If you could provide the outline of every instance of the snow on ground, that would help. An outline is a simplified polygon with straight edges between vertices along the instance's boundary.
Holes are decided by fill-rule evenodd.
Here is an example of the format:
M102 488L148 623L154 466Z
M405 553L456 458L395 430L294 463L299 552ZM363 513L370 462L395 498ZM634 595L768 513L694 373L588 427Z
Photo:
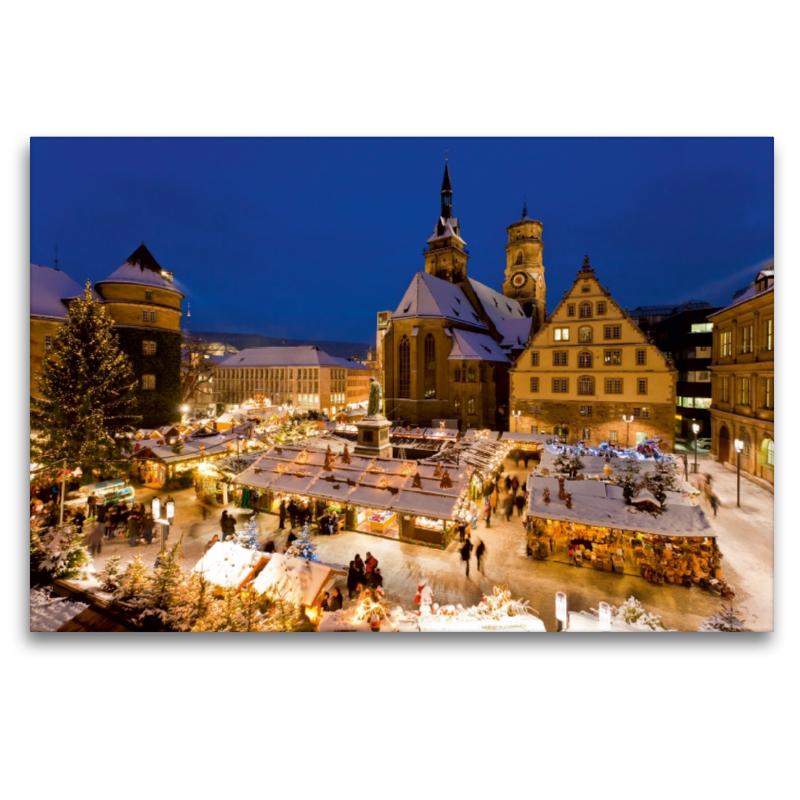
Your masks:
M67 599L62 597L51 595L48 590L40 588L31 588L30 593L30 631L35 632L55 632L68 621L89 607L85 604Z
M489 594L495 585L507 584L514 596L527 599L550 631L555 630L555 592L566 591L570 611L590 610L604 600L617 607L634 595L649 611L662 616L666 628L695 632L703 620L721 610L723 599L704 590L669 584L654 585L639 577L581 568L557 562L533 560L525 555L525 532L516 511L509 523L500 515L493 516L489 530L482 521L471 537L475 546L483 538L487 548L483 575L478 571L473 557L468 578L459 555L457 538L443 551L356 532L344 532L331 537L313 535L322 562L347 565L358 552L363 558L368 550L379 560L388 604L415 610L414 598L420 577L427 577L440 605L460 603L466 607L477 604L484 593ZM747 626L754 630L772 630L773 618L773 494L742 479L742 510L736 510L736 475L700 456L700 472L713 474L714 488L723 503L717 517L705 509L724 556L723 577L736 591L735 605L742 613ZM192 489L171 493L176 502L176 522L172 527L168 544L174 544L182 534L183 569L191 569L201 557L207 541L220 532L219 521L223 506L208 506L206 519ZM261 514L256 518L260 544L273 539L278 553L282 552L289 530L279 531L277 515ZM126 562L137 553L124 539L107 542L94 564L99 573L106 558L116 550ZM141 548L146 564L152 567L161 546L156 542ZM226 505L239 527L243 526L253 512ZM506 470L524 483L529 473L506 460ZM149 503L154 491L137 489L136 500ZM336 583L347 599L346 579L338 576Z

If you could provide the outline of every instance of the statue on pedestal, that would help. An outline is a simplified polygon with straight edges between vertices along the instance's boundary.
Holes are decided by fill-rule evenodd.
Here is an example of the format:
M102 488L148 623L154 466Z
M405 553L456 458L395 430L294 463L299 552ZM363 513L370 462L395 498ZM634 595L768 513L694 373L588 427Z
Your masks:
M382 416L381 389L381 384L373 377L371 381L367 413L367 417L375 417Z

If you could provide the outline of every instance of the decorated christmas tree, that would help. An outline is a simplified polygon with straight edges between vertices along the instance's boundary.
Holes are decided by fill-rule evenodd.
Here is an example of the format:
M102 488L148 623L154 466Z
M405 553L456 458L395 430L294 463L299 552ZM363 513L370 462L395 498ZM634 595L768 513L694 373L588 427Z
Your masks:
M253 550L259 550L258 535L256 524L256 515L253 513L242 531L236 530L231 540L238 545Z
M556 474L573 479L574 479L580 470L584 468L584 463L577 453L573 454L567 454L565 450L554 460L553 464Z
M149 576L140 551L136 556L129 562L123 575L119 588L115 594L115 599L130 601L135 599L143 593L149 581Z
M294 557L301 558L308 561L318 562L319 558L316 552L316 545L311 541L307 522L298 536L286 552L286 557Z
M87 281L84 297L71 300L66 322L59 326L53 338L52 349L45 354L36 381L41 397L31 397L30 425L41 434L30 448L37 459L51 463L63 459L70 468L120 458L127 434L133 434L136 421L134 390L138 384L128 357L120 348L111 317L106 308L92 297L90 286Z
M179 604L179 588L184 579L183 572L180 565L180 541L161 555L150 579L139 596L138 605L143 609L139 621L147 626L170 627L175 623L180 621Z
M102 591L111 594L115 593L119 589L123 579L123 571L121 565L121 558L117 553L108 558L101 573L97 576L101 584Z

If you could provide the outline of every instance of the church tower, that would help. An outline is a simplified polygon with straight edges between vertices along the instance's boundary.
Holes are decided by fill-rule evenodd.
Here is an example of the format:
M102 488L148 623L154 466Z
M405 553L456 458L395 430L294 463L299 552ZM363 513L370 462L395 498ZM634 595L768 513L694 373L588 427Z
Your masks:
M441 213L434 229L433 235L427 240L428 249L424 251L426 273L453 283L466 281L467 271L468 252L465 248L465 241L461 238L458 219L452 216L452 189L447 162L446 161L441 194Z
M546 318L546 287L544 275L543 254L544 245L541 239L543 226L540 221L529 218L527 212L527 204L524 203L522 218L507 228L508 242L506 249L506 268L502 291L505 296L517 300L523 308L527 316L532 317L534 330L538 330Z

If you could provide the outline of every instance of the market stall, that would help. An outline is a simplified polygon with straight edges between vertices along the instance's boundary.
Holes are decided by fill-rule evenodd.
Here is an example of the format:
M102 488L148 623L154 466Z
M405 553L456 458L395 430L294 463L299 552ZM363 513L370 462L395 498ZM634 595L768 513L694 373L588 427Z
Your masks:
M203 556L196 564L193 571L201 574L211 583L223 589L240 589L256 577L267 564L268 558L265 554L245 548L232 542L217 542Z
M332 588L334 581L334 573L331 566L298 558L287 557L281 554L272 554L270 560L254 580L252 587L257 593L291 602L301 608L310 610L309 618L313 621L319 613L319 606L324 592Z
M601 481L569 480L532 476L528 479L528 492L526 551L530 557L555 560L618 574L637 575L656 583L676 583L706 587L708 582L721 581L721 555L710 525L702 509L694 505L679 492L667 492L663 504L644 489L627 504L621 487Z

